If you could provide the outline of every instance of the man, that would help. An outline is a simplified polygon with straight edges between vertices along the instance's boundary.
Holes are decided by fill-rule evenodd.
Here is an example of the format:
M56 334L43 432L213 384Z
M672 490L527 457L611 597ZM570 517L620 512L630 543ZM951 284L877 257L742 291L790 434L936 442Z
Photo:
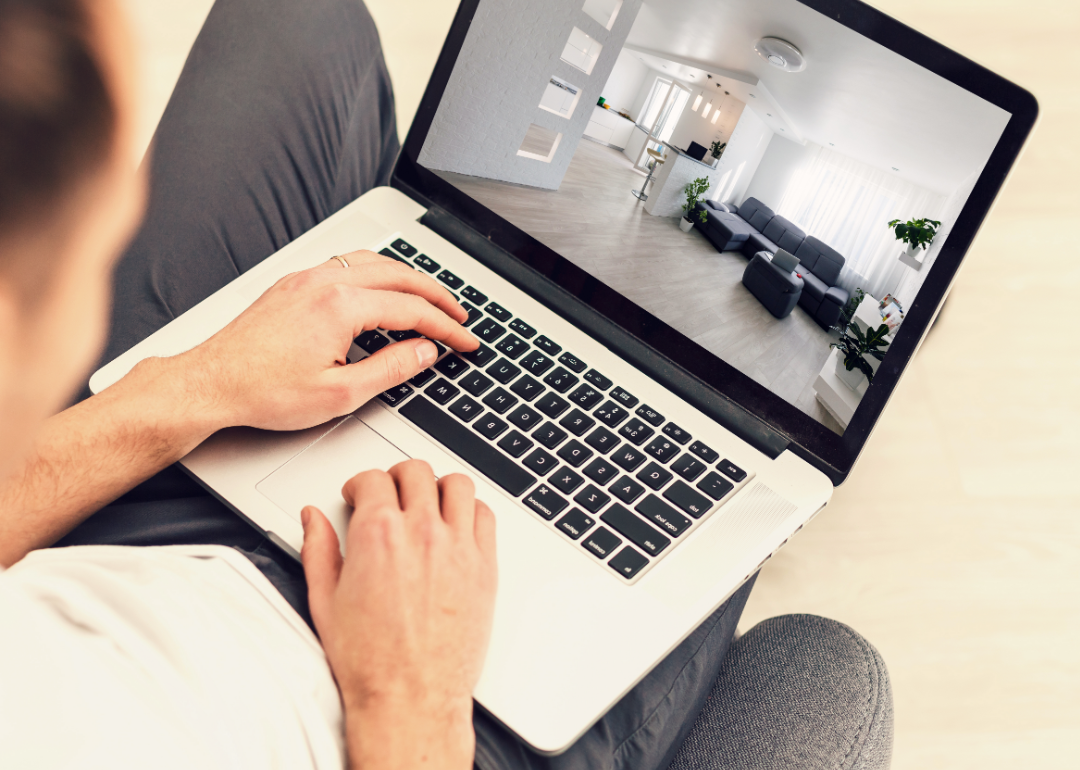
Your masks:
M105 341L110 291L115 297L105 359L112 358L376 184L385 182L398 148L390 89L373 24L359 0L221 0L211 12L157 133L148 180L128 169L135 111L132 53L116 0L0 0L0 480L0 652L0 765L7 767L439 767L667 767L709 695L750 587L742 589L561 758L538 757L472 705L471 692L480 674L496 590L495 519L463 475L435 480L425 462L409 461L387 472L359 472L342 491L354 511L343 562L335 534L319 510L304 509L303 577L276 549L205 493L166 469L213 432L237 424L281 431L308 427L353 410L376 394L426 368L436 351L426 339L396 343L357 365L344 362L351 340L366 328L412 329L461 351L477 346L450 294L431 280L374 254L358 252L282 280L222 332L187 354L143 362L113 387L55 415L79 389ZM842 756L866 743L861 723Z

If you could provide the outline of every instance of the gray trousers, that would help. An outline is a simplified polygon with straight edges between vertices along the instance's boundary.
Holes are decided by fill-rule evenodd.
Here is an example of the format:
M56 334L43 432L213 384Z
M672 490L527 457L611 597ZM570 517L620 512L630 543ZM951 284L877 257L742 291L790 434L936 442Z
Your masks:
M217 0L193 48L156 133L148 160L151 184L147 219L116 270L111 335L102 361L111 360L374 186L386 183L398 150L393 97L376 30L362 0ZM629 770L740 767L877 767L872 758L880 757L889 699L886 672L875 652L849 629L819 618L765 623L732 645L737 623L752 586L752 579L712 615L580 740L560 757L540 757L481 710L475 714L478 768L625 768ZM163 472L88 519L57 546L103 543L138 546L216 542L242 550L308 621L306 587L300 567L176 468Z

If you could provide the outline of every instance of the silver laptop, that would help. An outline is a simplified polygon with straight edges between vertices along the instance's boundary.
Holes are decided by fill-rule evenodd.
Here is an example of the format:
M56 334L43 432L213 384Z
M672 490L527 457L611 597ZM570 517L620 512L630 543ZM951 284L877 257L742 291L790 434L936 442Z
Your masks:
M491 649L475 695L479 704L538 751L555 754L569 746L828 503L833 488L844 480L940 306L964 256L1033 124L1038 107L1027 92L854 0L522 0L464 0L389 185L364 195L95 374L90 387L99 393L145 357L174 355L205 341L282 276L356 249L369 248L434 277L458 296L483 347L471 355L447 351L431 369L343 418L306 431L276 434L238 428L215 435L182 461L184 469L293 556L301 547L300 509L315 503L343 534L349 514L339 490L353 473L415 457L429 461L437 474L467 473L497 515L500 583ZM889 336L883 362L870 355L872 378L833 347L855 317L873 326L888 294L909 310ZM804 285L782 318L766 309L776 298L746 270L754 253L781 249L796 255ZM941 221L928 249L910 250L886 224L893 219ZM694 231L679 227L687 184L708 181ZM411 333L371 331L355 340L352 363ZM675 149L692 142L718 150L699 161ZM644 203L636 197L657 152L666 161L653 170ZM899 95L919 93L918 111Z

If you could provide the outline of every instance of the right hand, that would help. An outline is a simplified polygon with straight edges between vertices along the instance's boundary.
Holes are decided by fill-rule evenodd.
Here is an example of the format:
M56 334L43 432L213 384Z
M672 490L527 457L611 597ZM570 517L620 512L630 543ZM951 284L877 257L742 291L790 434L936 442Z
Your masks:
M472 692L479 678L491 630L497 579L494 515L484 503L475 499L473 481L458 473L436 480L428 463L410 459L385 472L374 470L357 475L343 487L343 498L355 508L347 532L347 557L342 559L335 531L320 511L310 506L302 512L305 534L302 558L308 581L311 614L343 697L351 762L379 758L374 765L407 766L425 756L440 767L472 762L473 738L471 722Z

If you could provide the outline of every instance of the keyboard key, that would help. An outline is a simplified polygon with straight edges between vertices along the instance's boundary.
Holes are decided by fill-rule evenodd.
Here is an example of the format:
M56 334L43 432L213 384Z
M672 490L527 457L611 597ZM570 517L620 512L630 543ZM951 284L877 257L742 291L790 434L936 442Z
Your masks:
M599 527L588 535L582 544L584 548L595 556L601 559L605 559L610 555L622 544L622 540L611 532L603 527Z
M527 371L537 376L540 376L554 365L554 360L539 351L534 350L529 353L520 361L520 365Z
M590 434L586 440L587 444L596 449L601 453L605 454L619 444L618 437L603 427L599 427Z
M552 419L557 417L570 407L569 402L552 393L545 393L535 404L536 408Z
M648 554L655 556L662 552L672 542L669 538L659 532L639 517L616 502L600 517L601 521L608 525L613 529L623 535Z
M526 339L530 339L537 334L536 329L520 319L514 319L507 324L511 330L516 332L522 337Z
M567 429L576 436L582 436L595 425L595 421L587 415L578 409L575 409L559 422L561 426Z
M645 492L645 487L636 482L628 476L623 475L611 486L610 490L615 497L626 503L631 503L639 497Z
M527 433L541 423L542 418L537 412L533 411L523 404L513 411L507 418L510 423Z
M541 336L535 340L534 345L541 350L551 356L557 355L561 352L562 348L545 336Z
M464 284L464 281L459 277L447 270L444 270L437 275L437 279L454 290L461 288Z
M524 499L524 504L545 519L550 521L568 506L568 502L542 483Z
M632 408L638 404L639 399L620 387L618 387L610 392L610 397L625 408L628 409Z
M486 438L492 441L508 429L507 423L494 415L490 414L486 414L479 420L473 426L475 430Z
M709 499L695 491L682 481L677 481L664 491L663 496L681 509L695 518L699 518L711 508L713 504Z
M688 481L692 481L699 477L706 469L706 464L688 454L683 453L672 465L671 469L677 474Z
M685 445L692 437L684 430L675 424L669 422L662 430L663 433L677 442L681 445Z
M383 402L391 406L397 406L404 402L407 398L413 394L414 390L408 384L401 384L382 393L379 397Z
M506 385L520 374L521 370L506 359L502 359L486 369L486 372L499 382Z
M618 475L618 470L602 458L597 457L584 468L583 473L601 486L605 486L609 482Z
M467 286L460 291L463 297L476 305L483 305L488 302L488 297L484 294L471 286Z
M545 422L542 426L533 433L533 437L541 444L549 449L553 449L565 440L568 436L567 432L549 422Z
M663 423L665 418L660 414L647 405L643 405L636 410L636 414L651 425L658 426Z
M613 558L608 562L609 566L626 579L631 579L636 576L638 572L648 564L648 559L629 546L626 546Z
M566 494L570 494L584 482L584 478L573 470L564 466L550 477L549 483L558 490Z
M514 334L510 334L496 344L496 350L502 353L511 359L516 359L521 356L529 349L529 344Z
M414 330L390 330L386 333L392 340L397 342L412 339L416 339L422 336Z
M595 524L595 520L590 517L580 510L574 508L554 525L561 531L573 540L578 539Z
M689 451L701 458L706 464L711 464L719 460L719 454L706 445L699 441L695 441L689 446Z
M506 328L491 319L484 319L476 324L472 330L473 334L483 342L492 344L506 333Z
M570 401L586 410L590 410L599 403L603 398L603 394L592 386L588 385L582 385L573 391L568 397Z
M433 379L436 375L433 369L426 369L413 377L409 382L416 387L422 387Z
M629 416L629 412L625 409L610 401L608 401L596 410L594 414L601 422L611 427L616 427Z
M579 442L575 440L571 440L558 450L557 455L561 458L569 465L576 468L581 466L593 456L593 451L589 449Z
M390 246L405 257L410 258L417 253L418 249L400 238L394 241Z
M414 263L419 267L429 273L434 273L439 270L441 266L426 255L421 254L414 259Z
M402 263L407 265L409 264L402 256L388 248L384 248L380 250L379 254L383 255Z
M577 373L581 373L586 369L587 365L571 353L568 352L561 355L557 360L567 368Z
M500 387L491 392L483 399L483 403L500 415L505 413L518 403L518 399Z
M553 456L541 449L537 448L522 461L525 466L539 475L543 476L556 466L557 461Z
M500 321L505 323L513 317L512 313L496 303L495 302L491 302L484 308L487 313Z
M528 375L524 375L515 381L510 390L526 401L531 401L545 391L542 384Z
M425 394L437 403L444 405L448 403L460 393L460 390L445 379L440 378L425 390Z
M650 463L635 476L653 490L658 490L673 478L672 474L662 467L655 463Z
M631 472L637 468L646 460L646 456L629 445L624 444L612 454L611 458L614 462L625 470Z
M639 446L654 434L654 430L645 425L642 421L636 418L633 418L620 429L619 433L625 438L634 444Z
M662 531L674 537L679 537L693 522L654 495L650 494L639 503L634 509Z
M719 500L734 489L734 485L729 481L718 474L710 472L695 486L703 491L715 500Z
M463 303L462 306L468 313L468 318L461 324L467 328L478 320L483 317L482 311L475 307L467 303Z
M612 386L612 381L608 378L594 369L591 369L584 374L584 379L600 390L606 390Z
M467 373L457 384L467 392L475 396L480 396L494 385L493 381L481 372L473 370Z
M460 353L460 356L473 365L479 367L483 367L495 359L498 355L490 348L482 344L475 351Z
M544 382L555 390L560 393L565 393L578 383L578 378L562 367L559 367L545 377Z
M658 435L645 449L646 453L650 454L662 463L666 463L673 458L679 453L679 449L677 445Z
M499 441L497 445L506 452L515 458L519 458L534 446L534 442L527 438L517 431L511 431Z
M746 472L726 459L717 464L717 469L723 474L737 483L742 482L746 477Z
M369 354L373 354L377 352L390 344L390 340L380 334L376 331L372 330L363 333L354 340L355 344Z
M574 501L588 511L592 513L596 513L608 503L611 499L607 494L592 485L588 485L574 497Z
M468 396L463 396L449 407L449 411L463 421L468 422L481 414L483 410L480 404Z
M445 357L436 363L434 367L438 372L450 379L455 379L471 367L462 359L456 355L450 354Z
M507 492L516 497L525 493L536 481L535 477L440 409L422 396L415 396L400 409L400 414L415 424L450 451L455 454Z

